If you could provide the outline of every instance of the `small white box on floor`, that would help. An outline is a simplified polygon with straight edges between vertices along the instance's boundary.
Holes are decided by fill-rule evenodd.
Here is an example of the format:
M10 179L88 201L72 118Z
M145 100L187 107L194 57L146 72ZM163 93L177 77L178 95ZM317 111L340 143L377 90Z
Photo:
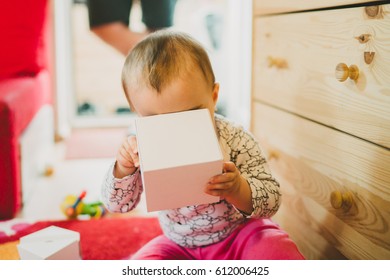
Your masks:
M55 226L50 226L20 238L20 242L17 246L19 254L21 260L80 260L81 258L79 241L80 243L80 234L77 232Z
M222 172L223 164L223 158L211 116L207 109L195 110L137 118L135 122L136 126L138 149L140 160L140 165L145 192L147 208L148 212L160 210L172 209L186 206L219 202L219 197L209 195L204 192L204 188L210 178Z

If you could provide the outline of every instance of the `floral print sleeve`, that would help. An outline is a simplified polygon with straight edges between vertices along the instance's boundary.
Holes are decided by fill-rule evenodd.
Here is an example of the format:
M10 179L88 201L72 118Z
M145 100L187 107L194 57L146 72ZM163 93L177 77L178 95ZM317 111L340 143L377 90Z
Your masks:
M225 120L223 117L219 116L216 119L220 140L221 147L226 153L230 155L230 159L237 167L240 171L242 176L248 181L252 194L253 212L248 217L270 217L276 213L280 205L281 197L279 184L271 175L269 168L257 142L252 135L241 127Z
M143 189L141 177L139 169L133 174L120 179L114 177L113 174L114 163L110 167L103 183L101 197L102 195L102 201L106 207L110 212L118 212L123 213L128 212L135 208L138 205Z

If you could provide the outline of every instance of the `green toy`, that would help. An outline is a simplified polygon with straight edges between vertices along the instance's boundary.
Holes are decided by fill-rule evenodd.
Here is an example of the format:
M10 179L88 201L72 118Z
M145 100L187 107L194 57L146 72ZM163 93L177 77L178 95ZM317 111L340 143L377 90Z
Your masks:
M61 205L62 212L66 215L68 219L76 219L80 215L88 215L92 218L98 218L102 217L106 214L106 210L101 202L85 203L82 201L86 195L86 191L83 191L80 196L69 195L65 197L65 199Z

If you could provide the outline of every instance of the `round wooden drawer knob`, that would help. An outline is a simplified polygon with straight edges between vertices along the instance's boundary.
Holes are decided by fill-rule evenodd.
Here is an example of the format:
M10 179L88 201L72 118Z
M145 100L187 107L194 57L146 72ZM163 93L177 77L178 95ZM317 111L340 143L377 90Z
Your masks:
M335 72L335 76L338 81L343 82L349 78L352 80L357 81L357 80L359 76L359 68L355 65L350 65L349 67L344 63L339 63L336 67Z
M349 78L352 80L357 81L357 80L359 76L359 68L355 65L351 65L349 68Z
M380 15L381 11L381 6L367 6L369 7L365 7L365 12L368 17L369 18L373 19L378 17Z
M343 193L339 191L334 191L331 193L330 200L331 204L333 208L338 209L343 209L347 211L348 210L352 207L353 203L353 197L352 193L348 191Z

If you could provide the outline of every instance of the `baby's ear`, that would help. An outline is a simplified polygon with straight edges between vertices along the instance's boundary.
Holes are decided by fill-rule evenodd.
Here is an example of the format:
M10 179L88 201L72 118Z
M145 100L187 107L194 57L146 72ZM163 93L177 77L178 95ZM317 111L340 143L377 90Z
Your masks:
M136 112L135 107L134 106L132 102L131 103L131 99L127 96L127 93L126 96L131 112L137 113Z
M214 104L216 104L218 100L219 90L220 86L219 83L215 83L213 88L212 97Z

